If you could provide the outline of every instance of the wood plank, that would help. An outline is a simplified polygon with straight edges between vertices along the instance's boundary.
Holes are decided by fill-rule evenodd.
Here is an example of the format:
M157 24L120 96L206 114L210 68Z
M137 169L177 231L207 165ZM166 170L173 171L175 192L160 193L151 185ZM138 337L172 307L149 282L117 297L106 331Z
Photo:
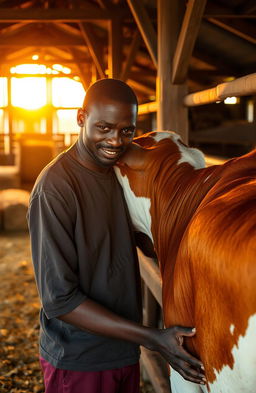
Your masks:
M139 248L137 248L139 262L140 266L140 270L141 276L145 283L150 289L152 293L162 308L162 282L159 269L157 264L154 260L150 258L145 256Z
M120 77L122 66L122 31L121 20L117 17L113 17L108 23L109 38L108 55L108 74L109 78L115 78L119 79Z
M87 23L79 23L79 26L83 37L88 47L91 56L96 67L98 72L99 72L100 78L105 78L105 74L104 69L102 52L97 41L91 25Z
M219 101L223 101L225 98L233 96L239 96L256 95L256 73L254 73L234 80L233 81L220 84L213 88L187 95L184 99L184 105L189 107L207 104L212 103Z
M129 73L133 64L140 45L141 43L141 36L138 30L137 29L133 37L125 63L124 63L120 78L121 79L124 81L126 81Z
M126 0L129 6L143 39L148 50L152 60L157 69L157 37L152 23L143 4L140 0Z
M172 73L172 83L177 84L184 83L187 77L188 69L190 60L198 33L200 27L201 19L203 15L206 3L206 0L189 0L186 10L182 25L177 44L176 49L173 60Z
M141 347L141 360L142 364L145 368L149 379L154 388L156 393L171 393L169 379L166 372L164 372L163 365L164 364L162 359L158 353L150 351L145 348ZM166 364L166 371L167 369L167 362Z
M95 20L106 20L110 19L110 15L108 11L91 5L87 5L85 9L77 9L75 8L71 9L63 8L47 9L35 8L21 9L5 8L1 8L0 17L1 23L8 23L25 21L31 23L39 22L43 23L52 22L50 21L59 22L75 22Z

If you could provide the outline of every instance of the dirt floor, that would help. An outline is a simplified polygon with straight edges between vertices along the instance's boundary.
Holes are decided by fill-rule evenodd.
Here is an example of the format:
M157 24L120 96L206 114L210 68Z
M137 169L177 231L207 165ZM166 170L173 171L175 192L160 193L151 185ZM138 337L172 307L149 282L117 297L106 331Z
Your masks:
M38 322L39 304L36 287L34 280L30 254L29 239L28 235L23 233L10 235L0 234L0 297L2 300L0 307L0 393L44 393L42 377L38 362L38 340L39 326ZM141 381L141 392L146 393L155 393L150 384Z

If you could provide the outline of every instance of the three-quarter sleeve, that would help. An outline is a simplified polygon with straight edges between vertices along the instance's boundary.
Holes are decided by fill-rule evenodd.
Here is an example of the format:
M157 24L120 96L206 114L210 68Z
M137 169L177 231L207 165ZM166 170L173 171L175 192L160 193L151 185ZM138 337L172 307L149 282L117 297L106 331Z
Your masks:
M43 309L48 319L59 316L72 311L87 298L86 294L82 292L79 286L78 260L76 246L73 235L74 219L70 212L72 207L67 205L63 200L50 193L45 192L41 192L34 196L31 200L28 213L28 219L31 241L31 246L33 263L37 286Z

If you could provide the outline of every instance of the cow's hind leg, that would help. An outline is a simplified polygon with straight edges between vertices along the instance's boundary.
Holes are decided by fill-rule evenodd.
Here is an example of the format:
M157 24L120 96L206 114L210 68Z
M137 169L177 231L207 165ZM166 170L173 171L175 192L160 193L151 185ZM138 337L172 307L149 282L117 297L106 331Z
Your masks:
M170 379L171 387L171 392L174 393L207 393L207 390L205 386L196 384L185 380L178 372L172 369L171 370L171 375Z

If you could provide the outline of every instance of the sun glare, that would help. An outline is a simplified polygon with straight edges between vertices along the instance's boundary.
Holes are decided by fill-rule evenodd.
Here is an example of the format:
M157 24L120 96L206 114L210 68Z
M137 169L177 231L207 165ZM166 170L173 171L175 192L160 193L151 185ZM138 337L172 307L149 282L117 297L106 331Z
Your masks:
M54 107L61 107L72 108L79 107L82 105L85 93L85 91L81 83L82 82L75 81L67 77L58 78L53 78L52 85L52 99Z
M50 68L42 64L20 64L10 69L13 76L11 79L11 99L12 105L20 108L33 110L41 108L47 104L47 79L42 75L57 74L69 74L72 70L59 64L53 64ZM80 82L69 77L56 77L52 79L52 105L58 108L72 108L81 107L85 93L83 86ZM1 100L6 104L6 98L1 98L0 105L1 107ZM0 81L0 88L5 82L5 80ZM15 74L23 74L24 76L15 77ZM43 76L35 76L39 74Z
M15 106L26 109L38 109L46 105L46 78L42 77L25 77L23 78L12 78L11 84L12 94L12 105Z

